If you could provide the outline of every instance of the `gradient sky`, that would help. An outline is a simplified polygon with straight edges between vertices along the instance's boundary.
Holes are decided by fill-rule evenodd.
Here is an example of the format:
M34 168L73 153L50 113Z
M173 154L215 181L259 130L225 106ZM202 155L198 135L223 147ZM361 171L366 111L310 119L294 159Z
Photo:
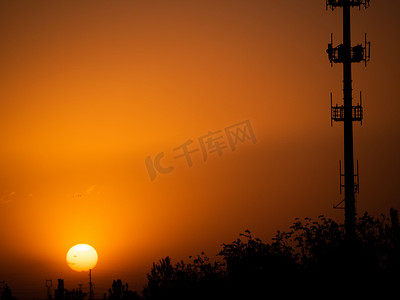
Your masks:
M169 254L174 261L204 252L213 258L223 242L231 242L246 228L267 242L278 229L286 231L296 217L325 215L343 221L343 211L331 208L341 200L339 192L339 161L343 156L343 124L336 124L331 129L329 93L333 91L335 102L342 103L342 65L330 66L325 51L333 31L335 44L341 41L341 10L325 11L325 1L210 0L190 1L83 0L0 1L0 281L5 279L20 299L45 297L45 279L65 278L67 288L76 288L79 282L87 286L87 274L74 272L66 264L65 257L69 248L78 243L88 243L98 251L99 261L93 272L96 296L101 297L115 279L120 278L141 291L152 263ZM399 50L400 2L372 1L369 10L352 10L352 36L354 44L362 42L366 31L371 42L371 60L366 69L363 64L353 65L353 83L355 103L362 89L365 118L362 126L355 124L355 159L359 159L360 187L358 213L387 214L390 207L399 208L400 152ZM200 150L192 154L193 164L190 168L184 158L174 159L174 149L192 139L195 147L200 137L247 120L251 123L256 140L239 143L235 151L225 147L221 155L210 153L205 162ZM166 153L162 165L174 165L174 170L151 180L145 162L146 157L154 158L160 152Z

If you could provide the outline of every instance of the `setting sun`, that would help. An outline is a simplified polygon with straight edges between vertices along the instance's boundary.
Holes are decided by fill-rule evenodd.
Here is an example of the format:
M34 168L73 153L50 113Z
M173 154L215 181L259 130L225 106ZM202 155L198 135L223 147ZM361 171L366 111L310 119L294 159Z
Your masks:
M69 267L73 270L78 272L83 271L87 271L94 268L97 263L98 259L97 253L95 249L89 245L85 244L79 244L74 246L68 251L66 259Z

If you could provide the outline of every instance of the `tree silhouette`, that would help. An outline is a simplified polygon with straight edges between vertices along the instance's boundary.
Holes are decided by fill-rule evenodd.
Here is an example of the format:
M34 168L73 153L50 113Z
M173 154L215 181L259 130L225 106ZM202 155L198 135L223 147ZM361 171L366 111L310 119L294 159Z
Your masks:
M1 296L0 300L16 300L17 298L13 296L12 297L12 292L8 285L6 284L4 287L4 288L0 295Z
M203 253L187 265L182 261L173 265L169 256L154 264L148 276L148 283L143 291L144 299L227 299L240 297L246 299L277 296L322 295L328 293L358 293L375 290L382 294L393 290L399 281L400 261L400 228L397 210L390 209L390 219L382 215L377 219L366 213L357 219L356 228L356 242L349 247L345 239L344 226L323 216L319 216L314 222L311 218L297 219L287 232L278 231L270 243L264 243L258 238L254 238L248 229L236 240L227 244L222 244L222 249L218 255L224 261L211 263Z
M54 292L55 296L55 300L84 300L88 293L84 293L81 289L74 289L70 291L64 288L64 280L62 279L58 279L58 286L57 288ZM52 299L51 294L49 298L50 300Z
M64 279L58 279L58 285L57 290L56 288L54 292L55 296L55 300L64 300L65 298Z
M266 295L271 293L275 290L280 290L286 285L288 280L293 280L294 277L298 275L299 269L296 263L297 257L293 255L291 246L286 245L283 233L278 233L277 237L273 243L268 244L263 242L258 238L253 238L250 231L246 230L237 240L229 244L222 244L222 249L218 256L222 256L226 264L226 278L228 290L224 294L237 294L250 296L259 295Z
M107 298L106 294L104 295L104 299L113 300L133 300L140 299L139 295L135 292L128 289L128 283L123 284L121 280L119 278L118 280L114 280L112 286L109 290L109 294Z
M157 264L153 263L153 267L148 275L148 283L143 291L144 299L202 299L206 297L210 300L210 295L218 293L221 289L223 274L220 262L211 263L208 257L203 253L195 258L190 263L186 264L182 261L177 263L173 266L169 257L160 260Z

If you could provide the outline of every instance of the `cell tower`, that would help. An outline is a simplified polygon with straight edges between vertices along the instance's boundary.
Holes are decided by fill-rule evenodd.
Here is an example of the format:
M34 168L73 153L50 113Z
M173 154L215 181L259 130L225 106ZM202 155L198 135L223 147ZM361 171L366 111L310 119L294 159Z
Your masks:
M93 270L89 269L89 300L93 300L94 298L93 287L92 280L91 271Z
M340 194L343 187L345 192L344 199L333 208L345 209L345 233L347 241L353 241L355 236L356 206L356 196L359 192L358 161L357 162L356 172L354 172L353 139L353 121L362 123L363 115L363 110L361 96L360 92L360 101L357 105L353 105L352 74L352 63L358 63L362 62L366 65L370 58L370 44L366 39L366 34L364 44L360 44L355 46L351 46L351 39L350 12L352 7L358 7L360 10L363 5L366 10L369 6L370 0L326 0L326 8L334 9L340 7L343 9L343 43L335 47L333 45L333 37L331 34L331 42L328 46L327 52L332 66L335 63L343 63L343 92L344 96L342 105L332 105L332 92L331 95L331 126L335 122L344 122L344 173L342 173L342 165L340 160Z

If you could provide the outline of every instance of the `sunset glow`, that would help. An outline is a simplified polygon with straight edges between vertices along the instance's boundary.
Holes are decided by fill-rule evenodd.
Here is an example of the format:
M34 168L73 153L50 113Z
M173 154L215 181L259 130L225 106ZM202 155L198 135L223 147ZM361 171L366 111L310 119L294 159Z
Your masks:
M340 222L344 220L344 211L332 208L345 198L340 192L339 160L344 162L343 124L338 122L331 127L331 91L333 106L343 101L342 65L331 65L326 52L332 33L335 47L343 40L341 8L326 11L326 0L286 1L244 0L86 0L25 0L0 2L0 243L0 282L4 280L21 300L41 299L45 296L44 281L52 279L52 296L59 278L65 279L65 289L71 290L88 281L86 271L94 267L93 281L96 300L107 293L114 279L123 278L131 289L142 290L153 263L168 256L175 262L205 252L211 259L219 257L220 245L234 240L246 229L267 242L280 230L288 229L296 218L326 216ZM371 59L366 67L360 63L352 65L353 103L359 103L361 90L364 116L363 124L354 123L354 162L359 161L360 185L357 196L357 214L361 216L366 211L378 215L400 205L398 190L400 179L400 64L399 55L400 1L372 1L369 9L352 8L352 45L364 43L366 32L371 43Z

